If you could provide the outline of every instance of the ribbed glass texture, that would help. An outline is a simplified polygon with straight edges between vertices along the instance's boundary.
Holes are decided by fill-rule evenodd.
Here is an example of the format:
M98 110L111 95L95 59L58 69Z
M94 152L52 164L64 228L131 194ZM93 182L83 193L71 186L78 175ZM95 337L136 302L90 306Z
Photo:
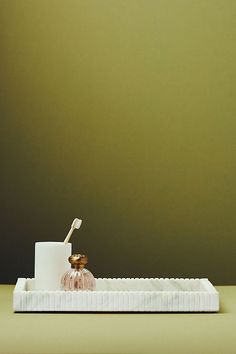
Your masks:
M64 273L64 274L61 279L61 289L63 290L72 291L91 290L95 290L96 282L95 284L95 279L93 275L90 271L85 268L81 269L71 269Z

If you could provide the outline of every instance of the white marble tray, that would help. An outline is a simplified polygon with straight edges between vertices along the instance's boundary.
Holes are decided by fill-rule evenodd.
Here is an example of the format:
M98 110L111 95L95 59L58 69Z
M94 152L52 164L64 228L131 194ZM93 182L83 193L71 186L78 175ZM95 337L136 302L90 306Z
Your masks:
M140 278L116 278L112 279L100 278L96 279L96 291L34 291L34 279L19 278L15 287L13 294L13 308L15 312L101 312L215 312L219 311L219 294L208 279Z

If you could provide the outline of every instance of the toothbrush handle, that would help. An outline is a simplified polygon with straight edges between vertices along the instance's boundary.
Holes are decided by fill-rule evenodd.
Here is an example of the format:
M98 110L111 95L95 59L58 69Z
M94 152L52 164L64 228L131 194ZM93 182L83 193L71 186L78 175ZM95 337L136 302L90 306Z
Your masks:
M71 228L68 233L64 241L65 245L66 244L68 243L71 236L73 232L73 228Z

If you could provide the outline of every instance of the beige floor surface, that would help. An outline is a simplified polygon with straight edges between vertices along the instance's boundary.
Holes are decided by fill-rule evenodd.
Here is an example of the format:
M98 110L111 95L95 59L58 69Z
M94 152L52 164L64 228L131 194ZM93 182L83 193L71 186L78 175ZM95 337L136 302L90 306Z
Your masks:
M236 286L217 286L220 295L221 309L219 313L203 314L205 313L154 314L71 314L13 313L12 308L12 297L13 285L0 285L0 354L73 354L77 353L92 354L115 354L154 353L167 354L172 353L205 354L236 354Z

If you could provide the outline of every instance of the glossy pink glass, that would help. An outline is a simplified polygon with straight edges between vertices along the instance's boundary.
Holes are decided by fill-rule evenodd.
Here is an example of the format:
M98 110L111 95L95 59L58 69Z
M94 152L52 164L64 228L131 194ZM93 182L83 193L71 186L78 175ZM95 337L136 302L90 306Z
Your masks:
M81 269L71 269L64 273L61 280L61 289L64 290L71 291L90 290L94 290L95 288L95 279L93 275L90 271L85 268Z

